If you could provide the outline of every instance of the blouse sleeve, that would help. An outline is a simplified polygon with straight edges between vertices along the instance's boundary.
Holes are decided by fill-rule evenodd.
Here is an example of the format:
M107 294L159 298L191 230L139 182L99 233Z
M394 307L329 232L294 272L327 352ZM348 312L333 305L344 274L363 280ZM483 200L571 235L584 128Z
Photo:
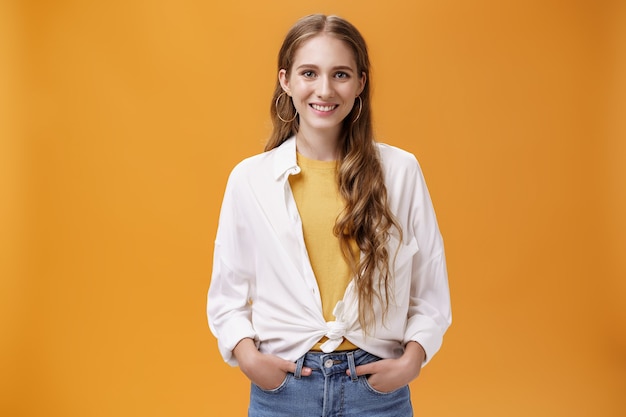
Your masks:
M410 175L409 185L410 189L408 194L412 196L410 201L408 231L417 240L418 250L412 259L411 284L408 317L404 342L416 341L423 347L426 353L426 358L423 365L430 361L441 346L444 334L450 325L452 320L447 272L443 241L438 226L433 206L420 166L415 159L414 170Z
M251 239L246 239L246 229L243 224L244 216L240 215L238 208L243 202L237 196L241 194L242 182L235 170L231 174L227 184L220 214L215 244L211 282L208 293L207 312L209 326L218 341L218 348L224 360L232 366L236 366L237 362L232 353L238 342L244 338L251 338L256 340L256 333L251 322L251 307L250 303L254 290L254 283L252 269L254 252L248 243Z

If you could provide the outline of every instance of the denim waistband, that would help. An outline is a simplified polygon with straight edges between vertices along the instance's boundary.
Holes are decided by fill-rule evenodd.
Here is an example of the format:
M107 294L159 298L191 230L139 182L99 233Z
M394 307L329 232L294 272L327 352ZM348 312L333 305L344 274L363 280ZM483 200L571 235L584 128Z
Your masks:
M296 370L294 375L298 380L301 376L302 367L308 367L315 371L320 371L326 376L338 373L345 373L349 368L352 380L357 380L355 366L373 362L382 359L361 349L327 353L319 352L308 352L296 361Z

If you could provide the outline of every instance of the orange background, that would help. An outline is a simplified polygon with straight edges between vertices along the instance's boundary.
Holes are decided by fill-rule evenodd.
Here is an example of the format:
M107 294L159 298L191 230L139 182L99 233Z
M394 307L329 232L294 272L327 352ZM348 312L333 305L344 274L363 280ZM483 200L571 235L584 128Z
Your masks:
M415 152L424 167L447 246L454 319L441 351L411 388L418 416L626 416L626 192L626 4L622 1L497 0L260 2L256 1L114 1L104 2L8 0L0 4L0 308L0 416L245 416L249 388L244 376L221 361L204 315L217 217L227 175L236 162L261 150L269 131L268 105L275 79L276 54L285 32L298 17L313 12L341 14L360 28L369 43L374 67L374 112L378 139Z

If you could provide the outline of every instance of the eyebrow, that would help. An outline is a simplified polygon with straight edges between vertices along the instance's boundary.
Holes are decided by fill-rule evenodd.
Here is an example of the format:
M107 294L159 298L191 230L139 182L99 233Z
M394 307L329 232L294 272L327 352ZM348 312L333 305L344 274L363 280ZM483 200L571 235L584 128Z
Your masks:
M335 70L339 70L346 71L355 72L357 71L353 68L349 66L339 65L341 66L335 66L330 69ZM318 69L319 69L319 67L313 64L302 64L296 68L297 71L305 68Z

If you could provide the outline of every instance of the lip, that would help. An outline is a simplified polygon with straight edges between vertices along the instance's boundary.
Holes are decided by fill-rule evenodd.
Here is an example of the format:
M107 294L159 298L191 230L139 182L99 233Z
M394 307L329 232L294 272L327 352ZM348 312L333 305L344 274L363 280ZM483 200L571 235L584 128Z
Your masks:
M330 103L310 103L309 106L313 111L321 115L327 115L333 113L339 106L338 104Z

